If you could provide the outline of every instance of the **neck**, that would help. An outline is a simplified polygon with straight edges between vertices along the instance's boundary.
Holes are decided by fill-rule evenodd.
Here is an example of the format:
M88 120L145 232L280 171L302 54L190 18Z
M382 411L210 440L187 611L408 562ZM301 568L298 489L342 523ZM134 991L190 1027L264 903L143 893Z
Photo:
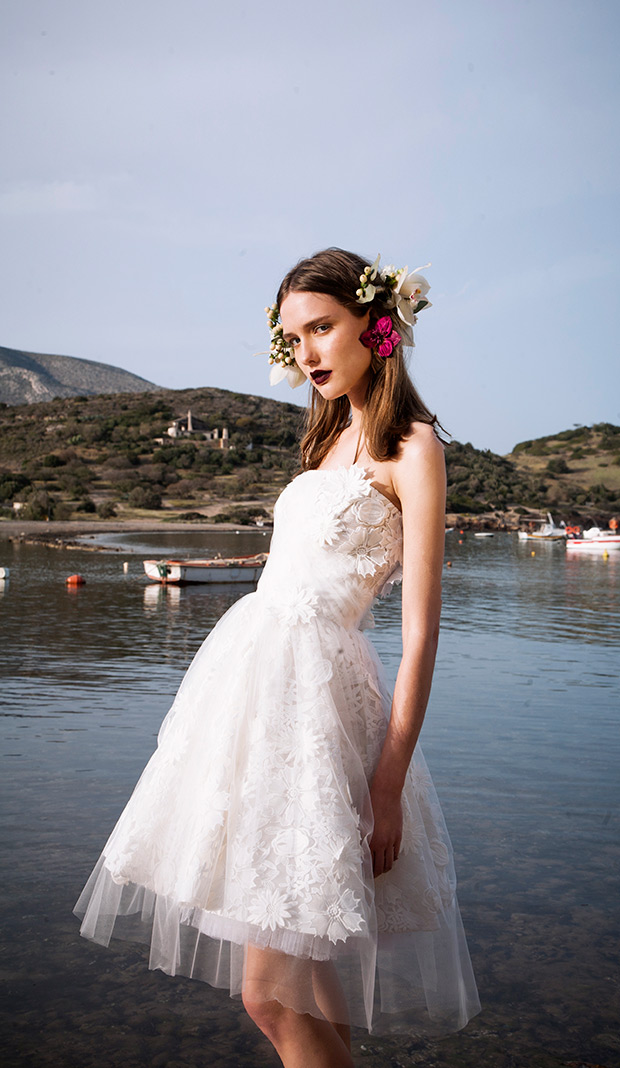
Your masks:
M351 408L351 419L350 426L352 431L356 433L361 432L363 421L363 414L365 406L368 382L366 379L359 387L353 390L348 394L348 398Z
M349 425L350 432L356 442L355 453L353 460L354 465L356 463L362 449L363 433L363 406L356 405L349 396L351 404L351 421Z

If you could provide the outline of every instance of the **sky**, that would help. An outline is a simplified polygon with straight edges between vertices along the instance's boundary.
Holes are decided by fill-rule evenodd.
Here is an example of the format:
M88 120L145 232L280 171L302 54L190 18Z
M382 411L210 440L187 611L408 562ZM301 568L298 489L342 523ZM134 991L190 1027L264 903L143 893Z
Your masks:
M620 422L620 361L618 352L620 4L615 0L432 0L424 4L359 0L226 0L2 0L0 7L0 344L34 352L58 353L115 364L168 388L214 386L304 404L308 386L268 385L268 336L264 312L289 266L322 248L335 245L411 270L427 262L432 308L420 315L410 371L426 402L456 439L506 454L516 442L591 422Z

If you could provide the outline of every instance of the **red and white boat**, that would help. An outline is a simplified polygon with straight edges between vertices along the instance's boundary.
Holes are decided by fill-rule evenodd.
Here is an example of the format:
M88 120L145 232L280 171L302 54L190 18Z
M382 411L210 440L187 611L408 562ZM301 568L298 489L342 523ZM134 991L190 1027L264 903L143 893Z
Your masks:
M151 581L166 584L245 583L255 583L261 574L267 559L268 553L259 553L252 556L188 560L143 560L145 574Z
M620 535L617 524L609 529L602 529L596 526L583 531L578 527L567 527L566 549L582 551L601 549L620 549Z

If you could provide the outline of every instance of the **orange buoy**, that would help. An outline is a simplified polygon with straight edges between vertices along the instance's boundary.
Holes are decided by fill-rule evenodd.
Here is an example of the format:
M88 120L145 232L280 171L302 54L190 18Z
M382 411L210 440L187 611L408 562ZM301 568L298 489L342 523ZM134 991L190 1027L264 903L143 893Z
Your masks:
M536 554L534 550L532 550L531 553L531 557L534 557Z
M452 561L449 560L445 562L447 567L451 567L452 565Z
M79 574L74 574L66 577L66 585L71 586L81 586L85 584L85 580L83 576Z
M463 543L462 539L459 539L458 542L459 545L462 545Z

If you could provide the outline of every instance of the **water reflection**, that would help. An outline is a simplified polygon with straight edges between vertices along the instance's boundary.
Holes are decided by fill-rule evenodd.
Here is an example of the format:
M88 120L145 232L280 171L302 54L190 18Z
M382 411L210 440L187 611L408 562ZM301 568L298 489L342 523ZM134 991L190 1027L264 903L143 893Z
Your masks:
M452 566L445 569L443 625L448 628L454 627L488 631L499 628L515 635L543 641L572 640L616 644L620 637L619 596L620 554L610 553L607 559L601 557L575 560L561 543L542 544L530 549L531 543L520 542L512 535L506 534L482 541L465 537L462 545L451 544L446 552Z
M620 636L620 555L577 557L556 546L536 547L535 557L508 534L480 541L464 534L461 545L448 538L444 590L444 623L432 696L422 738L458 854L461 899L485 1011L466 1035L414 1054L428 1064L558 1064L581 1057L607 1065L616 1025L606 978L617 970L617 930L611 904L617 900L620 733L617 647ZM11 960L10 1063L92 1064L105 1045L107 1064L203 1063L205 1040L226 1068L264 1063L253 1036L232 1027L228 999L199 985L147 974L138 949L123 946L107 953L80 943L69 910L147 758L188 663L224 611L248 590L243 587L164 587L146 582L139 554L67 552L0 541L0 565L12 568L0 602L0 751L3 769L3 818L0 849L4 857L7 958ZM400 595L398 589L375 607L376 629L369 632L393 683L400 656ZM369 1067L411 1061L411 1046L372 1039L362 1057ZM174 555L197 554L196 533L174 536ZM201 550L229 552L234 535L216 533ZM243 534L244 553L265 548L261 534ZM87 585L69 592L65 576L79 570ZM148 1023L136 1022L138 1003ZM150 543L143 555L158 555Z

